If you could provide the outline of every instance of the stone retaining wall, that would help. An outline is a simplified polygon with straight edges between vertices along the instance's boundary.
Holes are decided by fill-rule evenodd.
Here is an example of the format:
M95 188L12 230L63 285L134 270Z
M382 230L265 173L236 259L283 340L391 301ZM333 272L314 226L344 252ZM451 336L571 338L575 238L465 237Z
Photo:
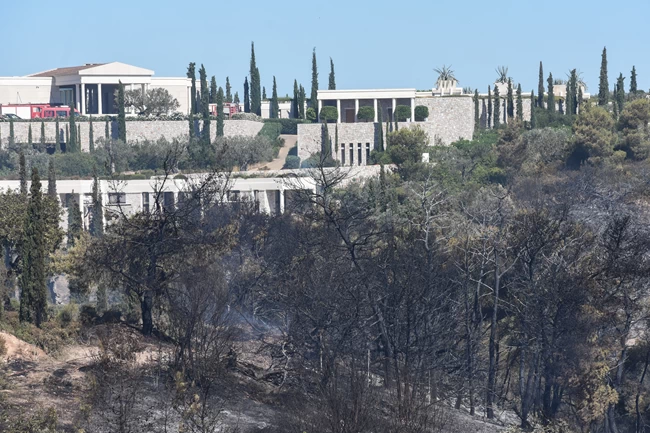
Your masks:
M189 121L126 121L127 141L131 142L138 141L154 141L163 137L168 140L189 136ZM237 136L256 136L263 127L263 123L249 120L224 120L224 135L228 137ZM27 143L29 126L32 125L32 141L36 143L40 142L41 132L41 121L25 122L14 122L14 136L17 143ZM81 127L81 146L83 150L87 150L89 145L88 141L90 125L89 121L80 121L76 124ZM56 122L46 121L44 125L46 143L56 143ZM5 148L9 144L10 122L0 122L0 147ZM96 143L99 138L105 138L106 121L93 122L93 135ZM114 121L109 123L109 133L113 138L117 138L117 123ZM216 121L212 119L210 128L212 140L216 135ZM60 129L64 132L68 121L60 121ZM198 131L202 123L197 121L195 126Z

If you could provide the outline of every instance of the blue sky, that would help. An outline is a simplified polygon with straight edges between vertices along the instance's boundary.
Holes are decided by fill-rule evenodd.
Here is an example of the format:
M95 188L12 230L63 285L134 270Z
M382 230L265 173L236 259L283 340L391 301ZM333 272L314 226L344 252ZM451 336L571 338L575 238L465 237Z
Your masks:
M70 2L32 1L4 1L1 8L3 37L0 76L24 75L58 67L101 62L119 61L155 70L155 76L184 76L189 62L204 63L209 76L215 75L220 86L228 75L234 88L242 94L243 81L248 72L251 40L255 42L257 61L263 83L270 97L273 75L277 77L279 94L292 93L294 77L310 92L312 48L317 48L320 88L326 88L330 56L335 61L337 88L432 88L436 76L433 69L444 64L452 66L461 85L486 90L496 77L495 68L501 65L509 66L509 73L527 92L537 88L539 60L543 61L545 72L564 79L571 68L581 70L592 94L597 87L602 47L608 48L610 87L622 71L628 88L631 65L637 66L639 88L650 89L649 30L645 21L650 14L650 0L629 0L624 3L599 0L562 1L504 0L496 3L482 0L433 1L331 0L326 2L298 1L220 0L183 2L168 0L126 0Z

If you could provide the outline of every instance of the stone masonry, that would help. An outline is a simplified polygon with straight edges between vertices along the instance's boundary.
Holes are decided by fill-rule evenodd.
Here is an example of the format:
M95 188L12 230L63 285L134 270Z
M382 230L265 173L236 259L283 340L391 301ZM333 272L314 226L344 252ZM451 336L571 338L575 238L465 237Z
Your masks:
M170 141L175 139L189 136L189 123L186 119L182 121L126 121L127 137L129 142L150 140L154 141L163 137ZM256 136L263 127L263 123L249 120L224 120L224 135L228 137L237 136ZM31 122L14 122L14 135L17 143L28 143L28 125L32 125L32 139L34 144L40 142L41 130L41 122L37 120ZM0 122L0 146L5 149L9 142L10 128L10 122ZM81 127L81 148L88 151L89 121L78 121L77 125ZM56 123L51 121L44 122L46 143L54 143L56 139ZM100 138L105 138L106 121L93 121L93 134L95 142ZM117 138L117 122L109 122L109 133L113 138ZM212 139L216 137L216 121L212 120L210 128ZM69 121L61 119L60 128L64 131ZM195 127L198 131L201 125L197 120Z

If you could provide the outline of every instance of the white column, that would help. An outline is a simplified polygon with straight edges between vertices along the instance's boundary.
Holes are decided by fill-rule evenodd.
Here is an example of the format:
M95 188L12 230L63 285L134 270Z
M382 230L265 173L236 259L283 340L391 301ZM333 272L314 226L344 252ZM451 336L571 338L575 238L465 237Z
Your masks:
M411 122L415 122L415 98L411 98Z
M341 108L340 99L338 99L336 100L337 106L337 123L341 124Z
M74 103L75 101L74 108L80 111L80 86L79 84L75 84L75 90L74 92L75 94Z
M98 83L97 86L97 91L98 95L97 99L98 109L98 115L102 115L103 113L102 94L102 85Z
M396 117L395 113L396 107L396 100L394 97L392 100L392 121L395 121Z
M280 191L280 208L279 213L282 214L284 213L285 205L285 193L284 189L281 188L279 191Z
M376 99L373 100L374 104L374 122L377 123L378 121L378 100Z
M318 100L317 107L318 110L316 114L317 114L317 120L320 121L320 112L322 108L322 100Z
M355 123L358 122L358 118L357 117L359 109L359 100L357 99L355 99L355 108L354 119Z
M80 108L80 114L83 115L87 114L87 108L86 93L85 84L82 83L80 86L81 87Z

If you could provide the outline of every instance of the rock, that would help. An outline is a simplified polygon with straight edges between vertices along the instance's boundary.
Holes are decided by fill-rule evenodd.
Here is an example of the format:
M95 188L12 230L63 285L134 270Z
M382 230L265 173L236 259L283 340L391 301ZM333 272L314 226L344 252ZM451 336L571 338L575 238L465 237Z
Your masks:
M63 275L57 275L57 276L50 278L48 282L48 286L52 303L57 305L61 305L68 304L70 300L70 295L69 282L67 276Z

